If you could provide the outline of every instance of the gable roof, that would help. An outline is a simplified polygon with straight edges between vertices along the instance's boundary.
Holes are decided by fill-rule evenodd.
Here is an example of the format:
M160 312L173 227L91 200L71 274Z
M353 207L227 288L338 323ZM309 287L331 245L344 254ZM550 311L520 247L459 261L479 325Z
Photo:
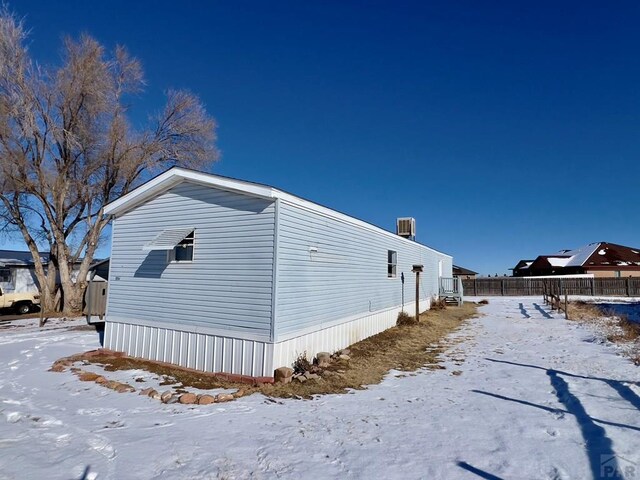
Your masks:
M527 269L533 264L534 260L532 260L522 259L511 270L522 270Z
M477 275L477 272L455 265L452 266L453 270L453 274L456 275Z
M111 202L104 207L104 214L116 217L125 213L166 191L184 182L188 182L204 186L274 201L279 199L291 204L370 230L404 241L420 245L433 251L451 257L451 256L420 243L399 236L394 233L372 224L270 186L197 171L179 167L173 167L133 190L127 194Z
M522 270L529 269L534 270L556 268L567 268L576 267L589 268L634 267L640 267L640 248L634 248L606 242L596 242L571 250L562 250L556 254L548 255L540 255L534 261L526 260L520 260L513 270Z
M585 260L581 265L586 268L601 267L609 267L614 266L623 267L640 266L640 248L633 248L605 242L598 242L593 251Z
M569 267L576 267L583 266L587 260L598 248L601 242L597 242L583 246L573 250L563 250L559 252L555 256L563 258L569 258L569 259L564 266Z

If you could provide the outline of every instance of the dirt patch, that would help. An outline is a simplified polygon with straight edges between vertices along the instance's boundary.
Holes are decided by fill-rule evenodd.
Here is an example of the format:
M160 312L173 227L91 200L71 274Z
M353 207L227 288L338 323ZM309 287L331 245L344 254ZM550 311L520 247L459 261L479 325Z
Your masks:
M319 370L319 378L302 383L274 384L267 383L250 385L231 381L214 374L192 370L168 364L133 358L107 351L95 351L60 359L52 367L51 371L62 371L71 366L95 364L102 366L105 371L128 370L145 370L165 379L162 383L184 393L188 387L202 390L221 389L237 389L245 395L257 392L274 397L308 398L316 394L343 393L349 389L361 389L368 385L377 384L392 369L410 372L427 365L431 368L444 368L438 365L438 357L449 345L443 340L451 333L462 326L467 319L477 316L477 304L466 303L461 306L428 311L420 315L420 323L396 326L348 347L351 353L344 359L339 358L328 367Z
M225 388L235 388L247 390L247 384L231 382L211 373L197 371L167 364L119 355L114 355L107 351L94 351L87 354L81 354L72 356L57 362L65 362L68 366L80 362L85 365L90 364L95 364L100 366L107 372L127 370L143 370L155 374L164 379L159 385L171 385L178 389L193 388L205 390Z

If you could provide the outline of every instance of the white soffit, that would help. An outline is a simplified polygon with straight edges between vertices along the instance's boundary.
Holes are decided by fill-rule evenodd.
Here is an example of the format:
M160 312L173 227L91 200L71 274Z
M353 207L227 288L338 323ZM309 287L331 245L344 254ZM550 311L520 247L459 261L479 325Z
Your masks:
M175 247L191 233L196 229L192 228L182 228L180 229L168 229L163 231L151 241L143 246L143 251L171 250Z

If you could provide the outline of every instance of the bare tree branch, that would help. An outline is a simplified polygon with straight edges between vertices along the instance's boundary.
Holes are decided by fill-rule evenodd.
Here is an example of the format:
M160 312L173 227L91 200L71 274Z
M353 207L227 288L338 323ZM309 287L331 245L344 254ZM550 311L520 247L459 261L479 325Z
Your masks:
M207 169L217 158L215 123L194 94L182 91L168 91L166 107L151 118L147 128L134 129L128 118L130 107L127 102L145 86L141 64L120 45L110 54L98 41L87 35L64 39L62 59L58 65L44 68L33 63L25 44L27 34L23 22L5 7L0 7L0 207L0 230L17 229L34 256L40 258L39 248L47 248L51 255L48 271L36 261L36 272L47 307L64 297L64 310L80 310L87 271L108 221L103 214L103 205L127 193L147 177L161 169L176 165ZM72 278L73 264L80 262L77 283ZM55 284L59 274L60 286Z

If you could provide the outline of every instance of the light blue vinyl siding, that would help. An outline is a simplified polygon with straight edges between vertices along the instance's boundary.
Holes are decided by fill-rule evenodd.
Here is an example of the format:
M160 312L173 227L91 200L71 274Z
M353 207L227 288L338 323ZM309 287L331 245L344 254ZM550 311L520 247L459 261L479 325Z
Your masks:
M419 244L380 231L372 227L364 227L281 201L278 216L277 281L277 297L275 311L275 331L276 341L310 330L318 330L351 318L402 305L402 291L401 272L405 275L404 300L407 304L415 299L415 275L412 271L412 264L424 264L424 272L421 276L421 299L425 300L438 294L439 261L442 261L442 275L451 278L452 258ZM389 279L387 270L388 250L397 251L397 276Z
M275 212L275 202L188 183L183 183L150 200L114 220L107 319L120 322L183 326L185 331L217 331L238 338L270 338L271 324ZM168 263L166 251L143 251L143 247L165 229L195 227L194 262Z

